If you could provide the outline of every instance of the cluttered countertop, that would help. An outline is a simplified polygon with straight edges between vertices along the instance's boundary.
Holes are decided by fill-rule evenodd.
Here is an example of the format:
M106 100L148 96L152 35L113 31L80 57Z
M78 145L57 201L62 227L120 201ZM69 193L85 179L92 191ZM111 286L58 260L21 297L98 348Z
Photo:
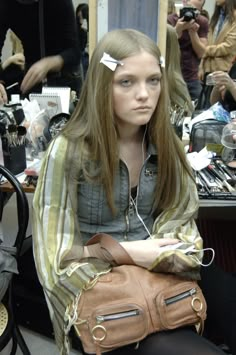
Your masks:
M1 139L0 154L0 164L3 164L12 171L23 185L26 192L33 192L37 182L37 175L39 171L41 158L49 142L62 128L67 122L70 116L69 110L71 99L69 93L70 88L59 88L59 92L67 95L62 99L58 93L51 93L58 88L49 88L44 93L31 95L22 101L14 101L7 105L0 107L0 135ZM236 206L236 140L230 140L231 145L227 145L227 139L222 143L223 129L231 124L230 130L236 131L236 123L229 114L217 103L207 110L198 114L193 118L189 117L184 120L182 139L188 159L194 171L201 206L218 206L227 205ZM5 184L4 189L9 189Z
M54 88L46 86L41 94L37 93L29 95L29 99L20 100L18 95L12 95L12 100L7 104L0 106L0 163L9 169L18 179L23 184L25 192L33 192L37 181L37 177L40 167L40 162L46 148L51 139L57 135L58 133L67 122L70 117L71 112L71 108L75 102L75 98L71 95L71 91L69 87L62 87ZM6 184L0 188L6 191L12 188Z
M235 111L230 113L223 109L218 102L209 109L199 113L192 118L186 118L183 124L183 135L182 139L185 146L187 157L194 172L200 200L200 206L208 207L215 206L221 207L224 206L236 206L236 136L234 132L236 132Z

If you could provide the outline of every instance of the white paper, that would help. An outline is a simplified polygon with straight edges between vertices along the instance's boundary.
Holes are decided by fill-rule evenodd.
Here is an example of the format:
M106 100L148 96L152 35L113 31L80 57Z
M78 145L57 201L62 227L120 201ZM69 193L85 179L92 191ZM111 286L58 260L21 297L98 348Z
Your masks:
M187 156L188 159L192 168L196 171L199 171L206 167L210 164L212 158L214 157L215 153L212 152L207 150L205 146L200 152L196 152L188 153Z
M37 102L40 108L40 112L45 111L46 112L48 117L51 118L56 115L62 112L62 110L61 99L59 95L55 93L55 94L46 93L42 94L38 93L32 93L28 95L31 102Z
M61 105L61 112L65 113L69 113L70 99L71 90L70 87L52 87L46 86L42 88L42 94L50 94L54 95L55 94L59 96L60 97Z

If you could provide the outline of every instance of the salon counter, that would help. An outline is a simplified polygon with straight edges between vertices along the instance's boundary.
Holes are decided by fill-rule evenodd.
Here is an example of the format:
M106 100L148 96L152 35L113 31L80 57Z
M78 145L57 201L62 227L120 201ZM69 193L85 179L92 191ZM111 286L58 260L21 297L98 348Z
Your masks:
M4 192L14 192L14 189L13 189L11 184L7 182L6 183L2 183L0 186L0 189ZM31 184L29 185L25 183L22 183L23 188L26 193L34 193L35 189L35 186Z
M205 200L200 200L198 215L197 219L201 219L205 218L210 219L231 220L236 222L236 200L214 200L209 199Z

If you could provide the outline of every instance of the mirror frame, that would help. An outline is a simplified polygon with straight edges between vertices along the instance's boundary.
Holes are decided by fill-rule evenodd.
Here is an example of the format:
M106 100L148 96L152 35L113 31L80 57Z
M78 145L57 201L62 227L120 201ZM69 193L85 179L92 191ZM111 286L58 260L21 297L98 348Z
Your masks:
M89 29L90 27L89 36L89 55L90 57L94 49L101 34L99 30L99 16L101 16L103 24L107 25L107 5L109 0L89 0ZM157 38L159 37L158 43L157 43L160 49L163 56L165 57L166 45L167 12L168 6L168 0L159 0L159 8L158 19L157 34ZM160 34L161 32L161 36L158 36Z

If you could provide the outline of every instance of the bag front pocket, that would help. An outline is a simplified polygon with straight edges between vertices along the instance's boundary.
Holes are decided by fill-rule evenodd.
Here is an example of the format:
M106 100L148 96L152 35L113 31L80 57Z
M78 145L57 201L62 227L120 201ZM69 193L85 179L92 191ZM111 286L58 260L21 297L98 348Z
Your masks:
M164 299L164 302L166 306L170 305L183 300L186 298L190 297L194 295L196 295L197 291L196 288L192 288L188 290L176 295L172 296L168 298Z
M143 339L148 333L148 321L146 313L143 308L135 304L132 303L124 305L119 304L117 305L111 305L108 307L100 308L94 312L89 320L89 324L90 332L94 342L99 343L101 347L106 348L114 348L137 342Z
M164 328L169 329L174 329L181 326L186 325L196 324L200 322L200 317L205 320L206 316L206 303L204 297L200 288L196 283L189 282L183 282L183 284L175 286L168 290L164 290L157 296L156 301L157 311L161 322Z

